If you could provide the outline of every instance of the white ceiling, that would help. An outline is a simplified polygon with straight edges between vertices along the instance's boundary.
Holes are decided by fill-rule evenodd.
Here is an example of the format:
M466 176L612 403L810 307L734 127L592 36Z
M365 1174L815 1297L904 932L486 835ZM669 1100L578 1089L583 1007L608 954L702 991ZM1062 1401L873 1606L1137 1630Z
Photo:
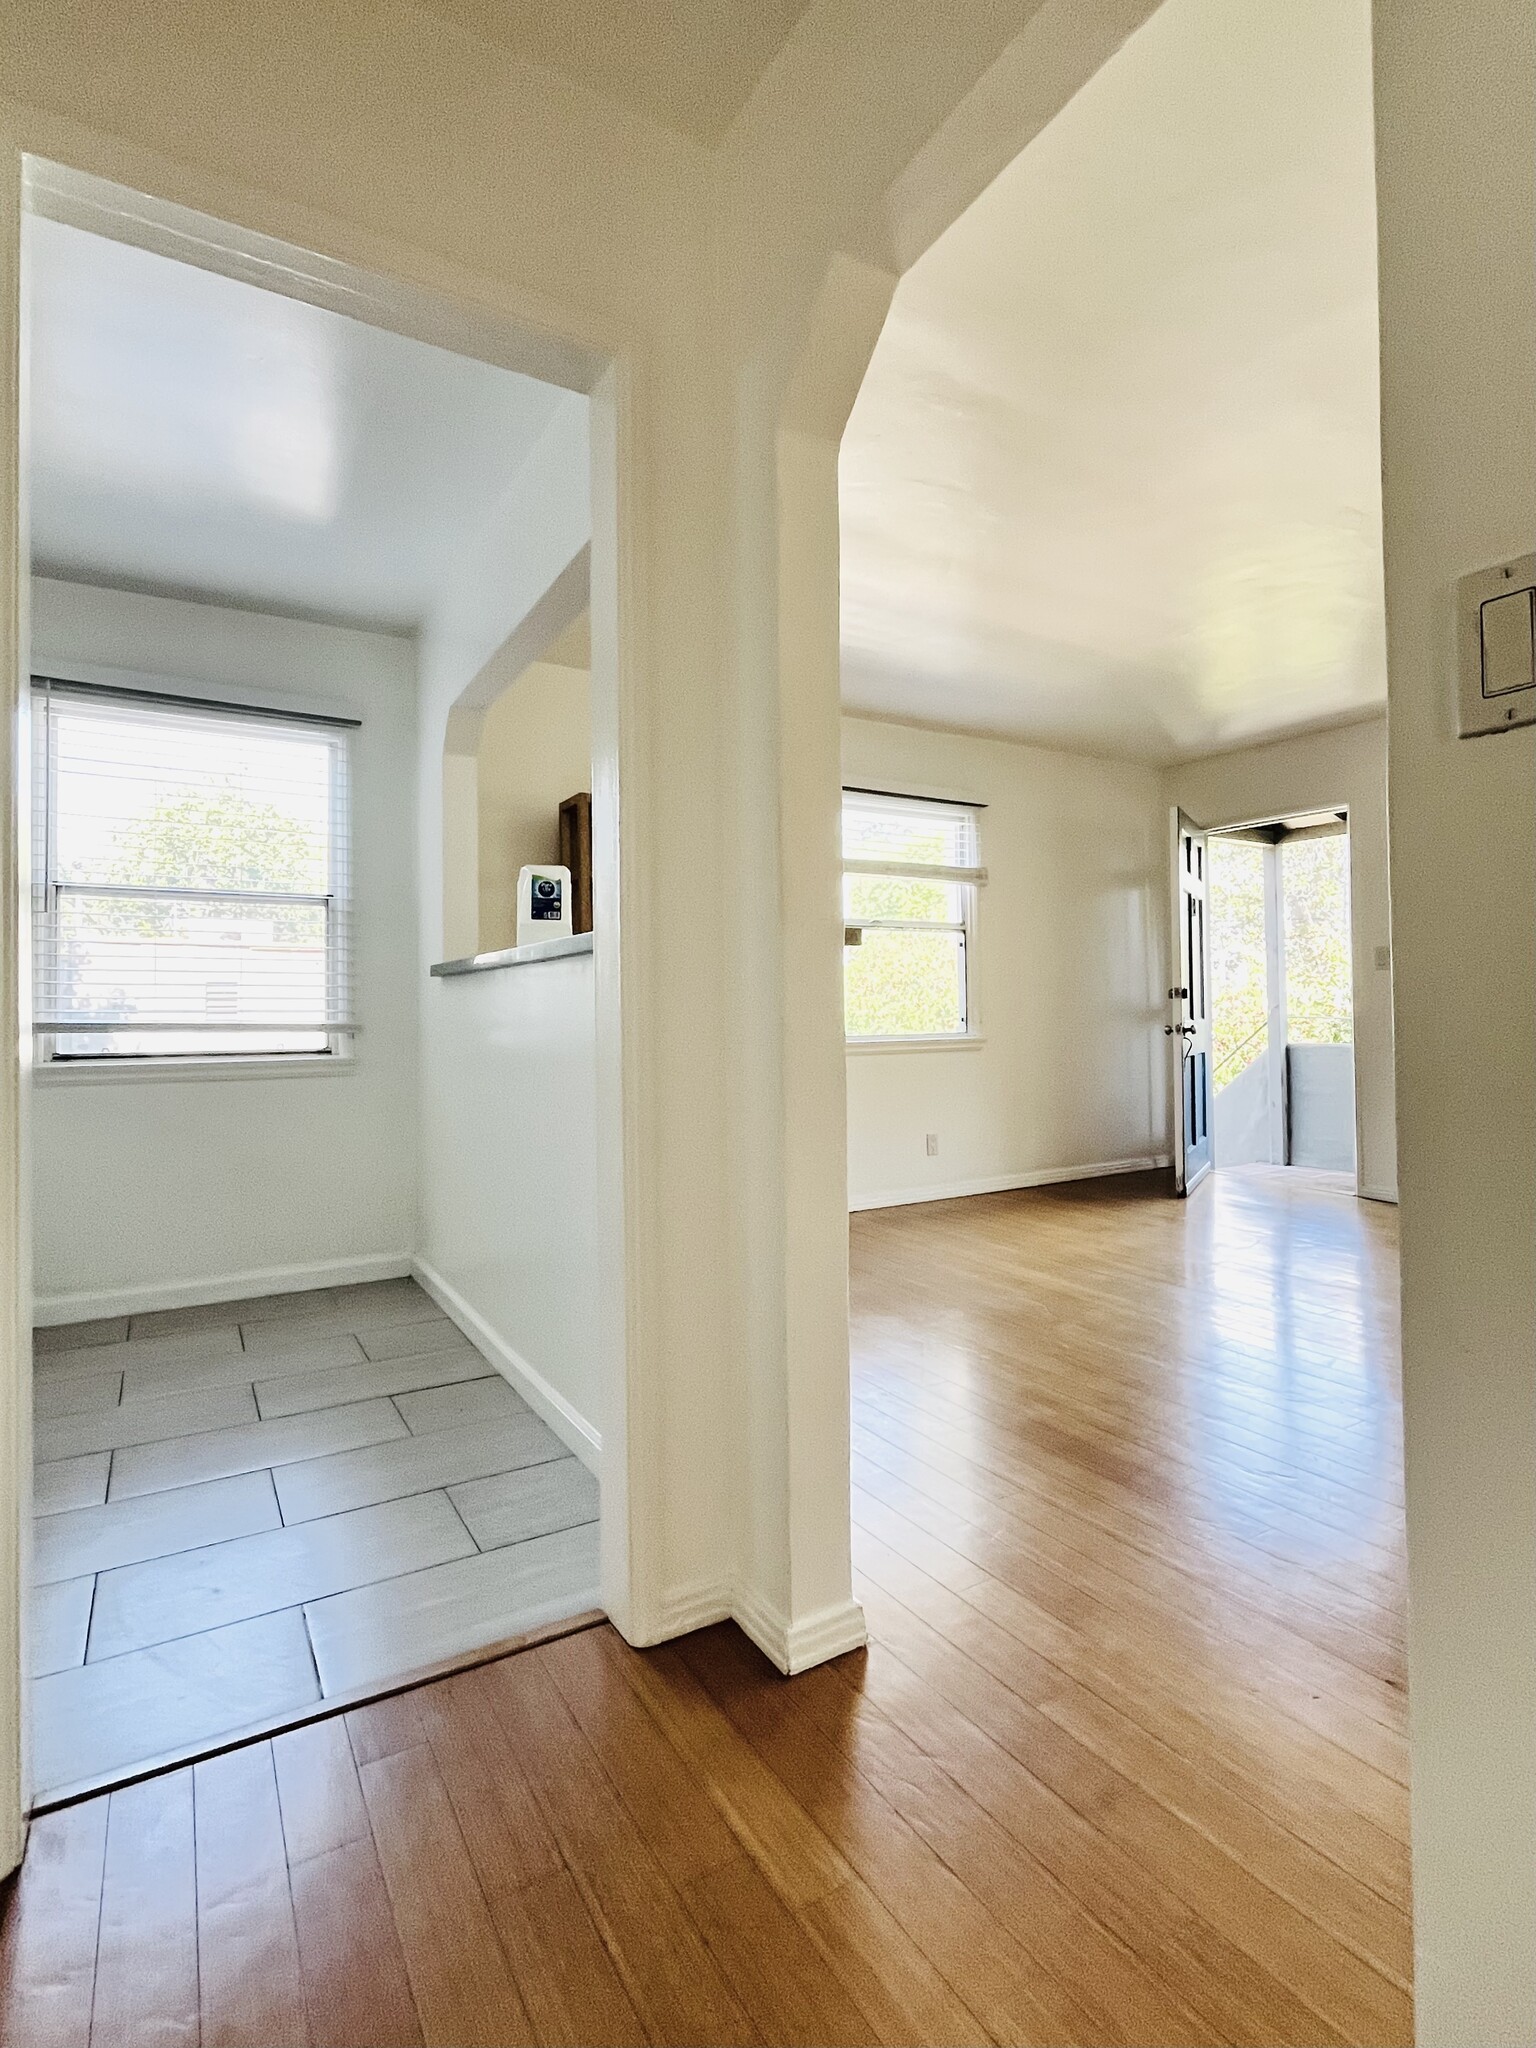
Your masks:
M1162 762L1364 712L1384 699L1369 0L1165 0L1165 5L902 281L844 439L842 465L844 696L851 709Z
M637 112L707 144L719 140L807 5L806 0L609 0L417 0L427 10L508 49L521 58L553 68Z
M155 254L35 216L28 221L32 315L30 488L34 567L40 572L406 630L420 623L444 579L520 466L562 395L552 387Z

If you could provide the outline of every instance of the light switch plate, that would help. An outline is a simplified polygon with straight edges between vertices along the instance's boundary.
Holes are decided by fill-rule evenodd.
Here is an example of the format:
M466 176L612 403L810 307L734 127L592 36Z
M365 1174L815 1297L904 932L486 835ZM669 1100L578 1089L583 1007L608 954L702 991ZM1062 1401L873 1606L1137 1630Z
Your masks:
M1459 699L1458 734L1466 738L1536 723L1536 556L1535 552L1463 577L1457 584Z

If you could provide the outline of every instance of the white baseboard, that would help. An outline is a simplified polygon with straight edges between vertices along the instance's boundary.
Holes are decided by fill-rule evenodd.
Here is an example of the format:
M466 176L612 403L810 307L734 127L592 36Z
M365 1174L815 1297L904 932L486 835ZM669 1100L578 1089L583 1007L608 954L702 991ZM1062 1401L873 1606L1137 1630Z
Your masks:
M575 1456L600 1478L601 1437L598 1430L489 1324L453 1286L428 1263L416 1257L408 1266L422 1286L472 1342L484 1353Z
M33 1307L34 1323L44 1326L135 1314L405 1276L412 1271L412 1260L408 1254L378 1254L343 1260L253 1270L207 1278L144 1284L121 1288L36 1296Z
M864 1645L868 1639L863 1607L853 1598L822 1609L792 1624L779 1611L747 1589L736 1589L730 1613L740 1628L780 1671L790 1676Z
M1049 1168L883 1192L850 1198L849 1207L851 1212L944 1201L972 1196L1164 1168L1171 1164L1169 1155L1158 1154L1066 1167Z
M868 1640L863 1609L855 1600L837 1603L791 1625L772 1603L724 1579L714 1579L672 1592L663 1599L652 1626L636 1646L651 1647L732 1619L777 1669L789 1676L863 1645Z
M663 1599L656 1620L656 1635L646 1641L664 1642L731 1618L733 1603L729 1581L717 1579L672 1592Z

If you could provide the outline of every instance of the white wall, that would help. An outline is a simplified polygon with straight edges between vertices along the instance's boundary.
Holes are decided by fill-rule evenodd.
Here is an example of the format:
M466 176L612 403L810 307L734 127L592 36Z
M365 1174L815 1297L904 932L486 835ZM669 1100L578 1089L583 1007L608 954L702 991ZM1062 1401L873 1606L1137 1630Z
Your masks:
M597 1192L593 958L583 955L437 981L433 985L433 1042L440 1052L423 1069L422 1111L431 1198L423 1210L422 1277L465 1328L478 1339L575 1452L597 1468L604 1389L597 1292Z
M496 877L476 874L502 813L528 829L529 755L523 750L525 712L533 726L533 789L548 773L550 828L559 798L593 785L588 677L530 661L586 606L585 555L591 528L587 403L569 396L501 501L495 519L422 635L417 868L424 912L419 973L422 1061L418 1267L423 1279L578 1455L597 1466L613 1360L601 1313L618 1285L602 1251L604 1208L599 1192L595 975L592 955L453 978L429 977L429 962L510 942L493 924Z
M354 738L353 823L356 1009L361 1026L355 1060L336 1070L272 1078L90 1078L40 1073L32 1089L35 1282L39 1320L67 1320L121 1309L405 1270L416 1232L416 924L411 822L415 801L415 664L412 643L394 636L303 623L257 613L38 579L33 583L33 666L41 671L127 670L286 706L332 710L363 721Z
M1183 764L1166 771L1165 802L1182 807L1197 823L1211 828L1345 806L1349 809L1355 1022L1357 1155L1360 1193L1375 1199L1397 1199L1392 980L1390 971L1391 913L1388 882L1386 720L1375 718L1349 726L1273 742Z
M1536 732L1455 739L1454 579L1536 545L1536 43L1528 0L1376 0L1375 34L1392 848L1398 1038L1417 2036L1421 2048L1487 2048L1536 2040L1536 1074Z
M1166 1048L1161 1033L1167 813L1157 770L860 718L843 721L844 782L905 793L944 795L982 802L980 858L990 877L979 893L971 988L984 1045L897 1051L848 1051L848 1200L854 1208L1044 1181L1092 1168L1146 1164L1166 1153ZM925 1154L928 1132L938 1133L938 1157Z
M592 517L588 399L576 393L564 393L543 433L506 489L423 626L420 638L420 725L422 757L419 824L424 946L429 958L463 957L479 950L478 757L485 718L494 703L587 604Z
M584 670L537 661L524 671L486 712L477 759L478 826L479 952L509 947L516 943L516 883L523 864L554 863L559 859L559 804L574 793L591 790L590 676Z

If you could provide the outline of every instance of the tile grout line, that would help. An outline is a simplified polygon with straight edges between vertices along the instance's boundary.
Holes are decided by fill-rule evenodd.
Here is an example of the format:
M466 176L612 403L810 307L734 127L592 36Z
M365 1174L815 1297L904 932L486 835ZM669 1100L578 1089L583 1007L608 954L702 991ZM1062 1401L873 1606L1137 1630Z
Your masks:
M93 1573L84 1644L79 1667L65 1667L68 1668L84 1668L89 1661L90 1636L94 1618L94 1612L100 1577L99 1571Z
M202 1821L197 1770L194 1762L189 1768L193 1827L193 1915L194 1949L197 1983L197 2038L202 2041L204 2024L203 2003L203 1967L202 1940L204 1923L201 1878L201 1861L198 1852Z
M90 2011L86 2031L87 2044L93 2031L101 1978L101 1944L108 1860L110 1847L114 1798L109 1792L102 1842L102 1872L97 1894L95 1939L93 1953Z
M475 1548L475 1552L482 1555L486 1553L453 1497L450 1485L445 1485L439 1489L431 1489L427 1491L441 1491L447 1501L450 1508L465 1530Z
M305 1640L316 1682L319 1697L322 1701L328 1696L319 1665L311 1628L307 1602L299 1602L298 1607L304 1632Z

